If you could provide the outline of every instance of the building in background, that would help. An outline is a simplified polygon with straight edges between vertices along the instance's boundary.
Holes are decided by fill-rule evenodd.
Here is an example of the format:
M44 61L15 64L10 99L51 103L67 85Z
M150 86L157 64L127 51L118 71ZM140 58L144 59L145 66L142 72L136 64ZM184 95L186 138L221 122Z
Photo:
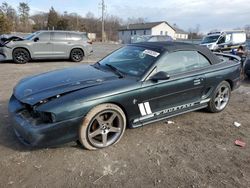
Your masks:
M178 40L187 40L188 38L188 32L187 32L183 30L178 28L174 28L175 30L175 39Z
M165 21L161 21L163 22L154 22L144 23L134 24L130 24L126 26L123 26L119 28L118 33L119 41L123 43L130 43L131 41L131 37L137 35L141 36L142 35L168 35L172 37L174 39L186 39L188 38L188 34L182 30L173 27Z

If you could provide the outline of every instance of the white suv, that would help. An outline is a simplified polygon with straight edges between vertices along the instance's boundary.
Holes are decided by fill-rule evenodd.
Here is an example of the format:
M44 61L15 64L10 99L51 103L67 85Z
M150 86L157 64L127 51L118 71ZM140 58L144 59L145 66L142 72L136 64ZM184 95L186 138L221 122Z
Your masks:
M31 34L24 38L14 36L7 38L2 38L0 45L0 54L4 55L4 60L12 60L16 63L25 63L32 59L70 59L75 62L79 62L83 60L84 57L89 55L93 52L92 48L92 44L89 40L86 33L82 32L62 31L38 31Z

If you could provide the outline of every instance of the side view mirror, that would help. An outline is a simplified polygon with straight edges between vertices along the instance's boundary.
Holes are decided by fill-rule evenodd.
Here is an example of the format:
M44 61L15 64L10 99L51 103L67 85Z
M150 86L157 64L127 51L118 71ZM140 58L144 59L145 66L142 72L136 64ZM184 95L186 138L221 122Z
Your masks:
M159 71L161 72L158 72L151 77L150 76L150 80L155 81L164 80L168 80L170 78L169 74L163 71Z
M36 42L40 39L37 37L36 37L34 38L34 42Z

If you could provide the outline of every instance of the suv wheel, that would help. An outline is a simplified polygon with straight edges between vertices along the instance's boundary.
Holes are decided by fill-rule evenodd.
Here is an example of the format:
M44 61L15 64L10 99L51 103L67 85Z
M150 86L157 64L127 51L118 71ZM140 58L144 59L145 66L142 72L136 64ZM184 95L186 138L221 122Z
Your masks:
M28 51L26 49L20 48L18 48L14 50L13 53L13 60L14 62L19 64L23 64L27 63L30 59L30 55Z
M74 62L79 62L83 60L84 54L82 50L80 49L73 49L70 54L70 59Z

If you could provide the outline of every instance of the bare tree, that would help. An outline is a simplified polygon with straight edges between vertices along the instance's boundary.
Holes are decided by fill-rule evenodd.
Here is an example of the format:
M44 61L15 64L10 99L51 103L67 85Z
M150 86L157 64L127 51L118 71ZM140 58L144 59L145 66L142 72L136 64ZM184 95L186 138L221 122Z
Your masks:
M28 4L23 2L20 2L18 8L20 20L21 25L19 25L21 31L26 32L31 32L31 29L29 21L29 13L30 9Z
M7 17L2 13L4 12L0 11L0 34L10 33L11 29L11 25L9 23Z
M18 23L18 19L17 14L15 9L10 6L7 2L3 2L1 6L0 5L0 9L1 11L8 21L8 25L10 25L12 31L15 31L16 30L16 26Z
M202 38L202 34L200 32L200 26L198 23L195 28L189 28L188 33L189 31L189 36L188 34L189 39L198 39Z
M138 17L140 18L130 17L128 18L127 19L124 23L125 25L132 24L143 23L147 22L147 19L146 18Z
M41 12L36 14L32 16L31 15L31 19L35 22L35 25L33 27L33 31L47 29L48 13Z

